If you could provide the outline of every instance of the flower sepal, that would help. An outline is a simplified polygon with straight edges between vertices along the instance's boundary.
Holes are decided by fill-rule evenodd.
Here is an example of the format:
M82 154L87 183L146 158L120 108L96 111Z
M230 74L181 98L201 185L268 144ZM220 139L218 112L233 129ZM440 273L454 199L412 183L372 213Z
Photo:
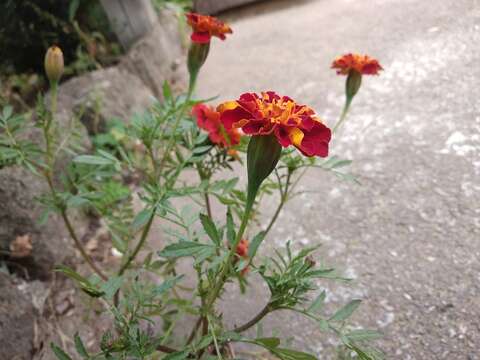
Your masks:
M251 137L248 145L247 154L248 189L247 190L247 208L252 206L259 188L262 183L274 170L281 156L282 148L274 135L270 134L271 135L258 135Z
M189 90L193 91L194 86L199 72L201 68L205 62L208 56L210 47L210 42L206 43L200 43L192 42L188 51L187 64L188 70L190 75L190 79Z

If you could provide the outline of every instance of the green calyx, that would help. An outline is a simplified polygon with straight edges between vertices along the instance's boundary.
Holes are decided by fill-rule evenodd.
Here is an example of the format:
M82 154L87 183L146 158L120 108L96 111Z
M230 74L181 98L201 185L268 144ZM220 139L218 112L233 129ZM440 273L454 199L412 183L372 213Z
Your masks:
M247 199L247 208L252 206L259 188L262 183L272 172L275 168L280 158L282 149L278 141L273 134L262 136L258 135L251 138L248 146L247 153L248 188Z

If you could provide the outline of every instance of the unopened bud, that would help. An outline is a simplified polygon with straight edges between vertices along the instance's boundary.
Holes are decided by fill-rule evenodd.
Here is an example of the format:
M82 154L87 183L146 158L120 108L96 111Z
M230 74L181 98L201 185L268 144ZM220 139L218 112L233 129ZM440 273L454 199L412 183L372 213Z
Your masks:
M61 50L58 46L51 46L46 52L44 65L46 74L51 84L57 84L61 77L64 71L64 61L63 54Z
M306 263L309 267L310 268L314 267L316 264L315 260L314 260L310 255L305 258L305 265Z

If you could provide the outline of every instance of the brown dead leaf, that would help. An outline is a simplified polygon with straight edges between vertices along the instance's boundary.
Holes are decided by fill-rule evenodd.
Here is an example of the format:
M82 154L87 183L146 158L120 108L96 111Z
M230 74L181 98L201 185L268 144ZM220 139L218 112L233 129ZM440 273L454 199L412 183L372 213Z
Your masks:
M10 244L10 256L14 258L22 258L30 256L31 253L33 248L31 239L29 234L26 234L22 236L17 236L15 240Z

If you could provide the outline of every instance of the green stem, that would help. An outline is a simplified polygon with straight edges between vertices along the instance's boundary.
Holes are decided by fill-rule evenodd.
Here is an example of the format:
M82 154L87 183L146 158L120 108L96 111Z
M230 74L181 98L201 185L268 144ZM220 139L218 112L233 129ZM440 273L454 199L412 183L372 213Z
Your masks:
M353 97L347 97L342 113L339 119L334 127L332 131L332 133L335 133L339 128L346 118L346 116L350 107Z
M162 171L168 156L175 142L175 133L186 110L189 102L191 98L195 84L196 77L191 76L190 79L188 92L185 100L180 110L177 114L172 130L170 138L166 148L163 154L162 159L158 168L158 174L160 175Z
M140 239L136 246L135 246L134 250L129 256L126 261L121 267L118 272L118 276L119 276L123 275L126 270L127 269L143 247L148 235L154 219L156 211L156 207L155 205L150 216L147 223L144 228Z
M287 180L286 182L285 189L283 192L280 188L281 197L280 202L269 224L264 232L265 236L267 235L273 226L277 219L284 205L287 201L290 182L292 171L288 170Z
M227 275L231 268L233 258L236 252L236 249L242 238L246 229L249 219L251 211L253 207L255 196L258 190L256 191L249 192L245 209L240 227L235 240L231 247L221 272L219 276L219 279L212 291L209 301L207 301L206 306L207 311L211 308L219 294L227 278Z
M59 204L59 199L53 183L53 178L52 174L54 165L54 159L52 156L52 151L51 136L50 132L51 126L54 121L57 108L57 104L58 88L57 83L53 82L51 85L51 104L50 113L43 127L45 146L46 147L45 152L47 168L45 169L44 174L46 180L53 198L60 210L61 216L70 236L74 242L75 246L84 260L97 275L104 280L108 280L108 277L98 268L90 257L86 252L73 227L68 217L65 206L63 204Z
M260 321L269 313L273 310L270 305L270 303L268 303L256 316L249 321L242 325L233 329L233 331L239 333L243 332L247 330L256 324Z
M212 212L211 208L210 197L209 199L208 189L206 189L203 194L204 195L205 205L207 212L208 217L213 220ZM205 175L200 166L200 164L197 164L197 171L201 181L205 180L209 180L209 177Z

